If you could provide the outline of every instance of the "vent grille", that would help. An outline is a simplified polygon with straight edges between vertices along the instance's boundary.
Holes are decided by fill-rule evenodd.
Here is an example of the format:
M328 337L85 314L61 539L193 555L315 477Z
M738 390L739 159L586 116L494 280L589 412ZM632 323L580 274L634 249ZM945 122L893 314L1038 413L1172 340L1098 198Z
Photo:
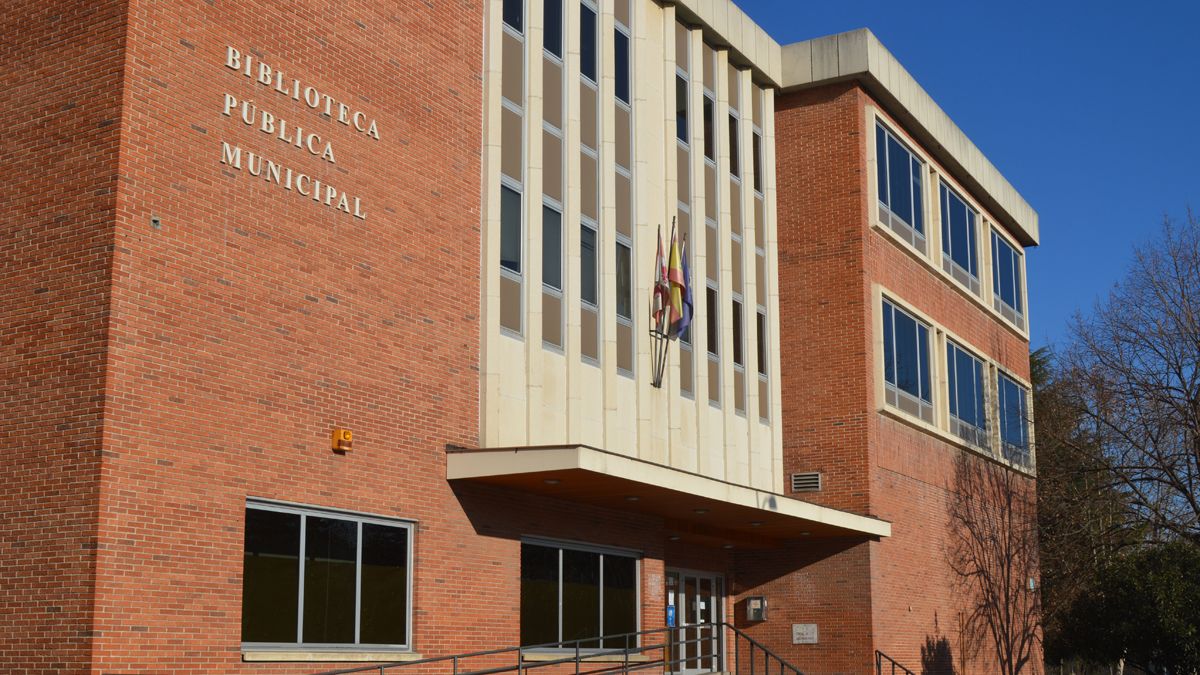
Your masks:
M808 472L804 473L796 473L791 475L791 488L793 492L816 492L821 490L822 484L821 473L817 472Z

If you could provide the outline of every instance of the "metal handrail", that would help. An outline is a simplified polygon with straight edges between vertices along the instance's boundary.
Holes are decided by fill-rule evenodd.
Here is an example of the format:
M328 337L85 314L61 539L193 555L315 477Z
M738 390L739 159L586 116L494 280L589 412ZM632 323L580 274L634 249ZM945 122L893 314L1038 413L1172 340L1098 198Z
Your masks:
M619 672L623 675L645 669L671 667L700 658L695 656L676 658L668 650L681 646L715 641L717 649L715 656L724 661L723 639L715 633L717 629L728 629L734 636L734 673L741 673L741 652L739 638L748 645L749 675L804 675L800 670L727 621L654 629L566 641L479 651L451 655L325 671L316 675L347 675L372 672L384 675L391 669L448 662L451 675L495 675L514 671L521 675L527 671L547 666L574 664L576 675L602 675ZM463 661L483 657L495 657L506 654L516 655L516 663L471 670L463 670ZM652 644L641 644L642 638L676 633L685 629L695 629L697 637L681 639L677 634ZM648 661L630 660L656 650L662 650L662 657ZM617 642L624 641L625 647L592 647L583 645ZM562 653L562 658L527 660L527 655L551 656ZM762 653L762 674L756 671L756 650ZM597 661L602 658L621 656L620 662ZM711 629L712 633L702 637L700 629ZM597 666L584 669L585 664Z
M876 675L884 675L883 667L885 660L890 667L890 671L889 675L895 675L899 672L905 675L916 675L915 673L897 662L889 656L876 649Z

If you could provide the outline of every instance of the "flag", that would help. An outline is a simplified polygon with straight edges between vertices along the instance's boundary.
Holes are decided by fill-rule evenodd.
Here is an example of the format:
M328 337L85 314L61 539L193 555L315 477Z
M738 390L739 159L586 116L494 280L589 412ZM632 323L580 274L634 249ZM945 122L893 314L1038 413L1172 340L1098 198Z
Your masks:
M682 291L682 305L681 318L675 331L678 336L682 337L685 333L690 325L693 315L693 296L691 286L691 280L687 249L687 241L686 235L682 246L681 261L683 282L684 284Z
M669 285L667 279L667 262L664 256L663 245L660 226L656 236L657 250L654 275L655 275L651 298L651 311L652 331L664 326L664 316L669 300Z
M684 297L687 290L687 285L682 264L678 239L673 227L671 239L667 277L670 285L669 307L670 313L671 339L677 339L681 331L681 327L685 327L684 320Z

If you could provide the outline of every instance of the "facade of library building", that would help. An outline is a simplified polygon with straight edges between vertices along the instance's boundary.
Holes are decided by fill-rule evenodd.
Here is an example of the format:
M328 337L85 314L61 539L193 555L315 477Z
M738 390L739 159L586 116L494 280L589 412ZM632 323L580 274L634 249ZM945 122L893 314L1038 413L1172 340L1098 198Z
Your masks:
M1038 244L1038 215L868 30L781 46L728 0L179 1L19 0L3 14L4 196L0 245L0 418L6 453L0 472L0 669L12 673L304 673L526 645L529 649L458 662L459 671L546 664L580 651L584 670L617 667L686 674L796 668L806 674L867 673L891 659L915 671L998 673L1003 650L990 637L980 601L1020 610L1011 646L1038 664L1036 550L1021 545L1034 487L1024 248ZM674 233L691 303L691 326L668 345L659 387L649 312L659 243ZM1002 579L1001 593L982 587L972 565ZM401 667L393 672L452 672L446 662Z

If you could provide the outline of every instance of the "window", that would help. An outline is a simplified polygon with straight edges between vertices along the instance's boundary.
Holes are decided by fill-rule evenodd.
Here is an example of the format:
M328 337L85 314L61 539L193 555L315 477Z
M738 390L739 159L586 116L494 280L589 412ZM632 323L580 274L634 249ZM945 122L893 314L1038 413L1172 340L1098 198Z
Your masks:
M715 102L710 96L706 94L703 99L703 116L704 154L707 159L715 161L715 135L714 123L715 111Z
M676 79L676 123L677 139L685 143L689 143L688 126L688 80L682 76L677 74Z
M752 137L753 172L754 170L753 183L754 190L759 193L763 193L764 178L763 174L762 151L761 145L762 141L761 134L756 131Z
M242 613L242 642L262 646L301 644L328 647L359 645L405 648L409 645L409 632L411 525L401 522L271 504L248 504L246 508Z
M1026 391L1024 387L1003 373L998 372L997 377L998 411L998 422L1004 457L1017 464L1028 465L1029 461L1028 427L1027 423L1028 417Z
M596 229L585 222L581 227L581 239L580 243L581 251L580 280L581 298L583 302L588 303L594 306L597 304L597 253L596 249L597 237Z
M988 447L987 436L987 414L984 402L984 366L982 362L952 342L947 341L947 349L948 389L950 425L951 432L974 446L984 448Z
M706 287L706 334L707 350L710 355L715 356L719 355L719 331L718 318L717 289L710 287Z
M931 423L933 419L931 383L930 346L930 327L886 300L883 303L883 328L885 391L887 404Z
M580 23L580 61L581 75L595 82L597 78L597 47L596 10L585 4L581 6Z
M943 182L940 186L940 195L942 234L943 268L974 293L980 293L980 284L978 276L977 228L978 214L952 189Z
M876 154L878 198L880 206L880 217L883 222L924 254L926 248L923 221L923 198L922 185L923 163L880 123L876 126Z
M1020 327L1024 326L1023 315L1021 254L997 232L992 230L992 249L994 306L1006 318Z
M614 42L615 56L615 86L617 99L627 104L630 104L630 74L629 51L629 36L619 29L615 29Z
M522 246L521 197L520 193L506 185L501 185L501 267L519 275L521 271Z
M765 376L767 372L767 338L766 334L767 326L765 310L760 309L757 313L756 335L757 341L757 368L759 375Z
M503 22L513 29L520 35L523 31L523 0L503 0Z
M561 60L563 53L562 49L563 19L563 0L544 0L544 34L543 38L545 51Z
M618 241L616 245L616 309L618 318L626 320L632 320L632 284L631 249L628 244Z
M561 644L578 640L581 648L626 647L626 637L600 640L600 636L623 636L637 631L638 617L637 560L629 554L576 549L556 545L525 542L521 547L521 645L532 646L574 648L575 644ZM635 638L630 638L629 647L636 644Z
M561 291L562 287L562 214L557 210L549 206L543 206L543 219L542 226L543 242L542 251L543 259L542 274L543 284L547 287Z
M736 366L744 366L744 354L742 308L742 302L735 298L732 302L732 310L731 319L733 323L733 361Z
M730 174L735 177L740 177L739 154L739 138L738 134L739 122L738 118L734 115L730 113L729 120L729 140L730 162Z

